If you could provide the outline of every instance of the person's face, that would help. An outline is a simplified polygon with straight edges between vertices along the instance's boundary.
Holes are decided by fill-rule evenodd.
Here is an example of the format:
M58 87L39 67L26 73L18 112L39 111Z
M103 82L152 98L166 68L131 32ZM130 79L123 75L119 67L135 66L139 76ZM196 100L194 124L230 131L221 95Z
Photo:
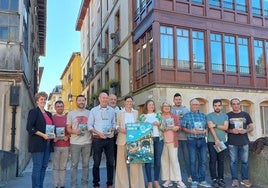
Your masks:
M199 101L195 100L193 100L190 105L191 111L196 112L200 111L199 110L200 105Z
M215 113L220 113L222 109L222 106L220 102L215 103L213 104L213 108Z
M55 109L57 114L62 115L64 111L64 104L62 103L56 103L55 105Z
M77 108L82 109L86 108L85 107L85 102L86 102L84 97L78 97L76 101Z
M107 107L108 105L108 103L109 99L107 94L105 93L101 93L99 97L100 106L103 107Z
M133 100L130 98L128 98L125 102L125 108L130 109L133 107Z
M147 104L147 109L149 114L150 113L154 112L155 106L153 102L151 101Z
M234 112L239 112L241 108L240 103L240 101L235 99L233 101L232 99L231 106Z
M181 96L178 96L174 98L173 101L174 105L178 107L182 105L182 101Z
M115 108L117 104L117 100L116 96L112 95L110 96L109 97L109 106L113 107L114 108Z
M40 108L44 108L46 104L47 98L42 96L36 101L37 104Z
M164 113L170 113L171 111L171 106L170 105L165 103L164 105L163 103L162 110Z

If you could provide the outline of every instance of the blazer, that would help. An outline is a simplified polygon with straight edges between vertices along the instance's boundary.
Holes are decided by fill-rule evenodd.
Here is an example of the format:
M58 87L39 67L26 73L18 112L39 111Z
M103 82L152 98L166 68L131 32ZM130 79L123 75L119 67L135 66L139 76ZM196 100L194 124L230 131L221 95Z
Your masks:
M120 111L119 111L117 115L117 125L120 127L125 129L125 113L126 113L124 109ZM126 134L120 132L118 133L117 142L116 140L117 145L125 145L126 143ZM138 122L138 111L133 109L132 110L132 114L133 112L135 122Z
M44 152L46 148L47 142L47 140L35 134L38 130L39 131L45 134L46 132L46 123L42 113L39 107L32 109L29 112L27 120L27 126L26 128L29 134L28 139L28 151L32 153L37 152ZM54 144L53 141L50 141L50 150L51 152L54 151L53 144ZM47 114L51 119L52 121L52 115L50 112L46 111L45 111Z

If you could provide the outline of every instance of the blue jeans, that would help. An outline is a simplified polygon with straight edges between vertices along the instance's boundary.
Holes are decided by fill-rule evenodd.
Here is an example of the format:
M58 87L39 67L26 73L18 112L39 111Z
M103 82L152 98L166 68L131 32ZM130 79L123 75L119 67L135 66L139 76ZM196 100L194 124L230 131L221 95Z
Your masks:
M190 163L189 154L188 149L187 140L178 140L178 145L179 143L178 150L178 158L182 173L182 177L185 174L187 174L187 177L190 177L191 176Z
M33 168L32 173L32 188L43 188L43 184L45 176L47 165L48 167L48 163L50 156L50 142L47 142L47 144L46 148L44 152L36 152L32 153Z
M196 139L195 138L191 139L188 139L188 148L190 160L190 165L192 180L202 182L200 181L205 181L206 175L206 161L207 155L206 157L207 151L206 142L205 138L200 139Z
M226 149L218 153L217 152L214 147L215 143L216 142L208 142L207 144L210 158L209 163L210 173L212 181L214 179L224 179L224 162Z
M234 180L238 180L238 155L240 156L241 164L241 176L242 180L247 180L248 178L248 171L249 167L248 162L249 149L249 145L247 144L248 145L237 146L233 145L229 145L228 148L229 148L230 162L230 166L232 178Z
M93 154L93 158L94 162L93 167L93 186L99 186L100 176L99 167L101 162L102 156L102 152L104 151L106 158L107 179L107 183L106 181L107 186L109 186L113 185L114 161L114 138L101 139L97 139L93 138L92 146Z
M154 181L159 181L159 177L161 164L161 158L163 147L163 140L159 140L159 137L155 137L153 138L154 148L154 177ZM152 167L152 163L145 163L145 170L148 182L152 182Z

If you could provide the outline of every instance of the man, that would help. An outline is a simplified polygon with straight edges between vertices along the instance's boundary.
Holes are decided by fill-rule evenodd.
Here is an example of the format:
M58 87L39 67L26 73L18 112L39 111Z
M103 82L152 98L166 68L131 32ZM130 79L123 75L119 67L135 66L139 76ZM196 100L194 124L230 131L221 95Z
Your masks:
M230 164L232 179L232 186L235 187L239 187L238 174L238 159L242 160L241 161L241 177L242 179L241 184L247 187L251 187L252 185L253 184L249 181L248 172L249 166L248 162L249 150L249 142L248 133L252 132L253 130L253 124L250 116L247 112L241 111L240 104L240 100L237 98L233 98L230 102L233 111L227 113L229 119L228 136L228 145L230 157Z
M115 111L115 118L117 117L117 113L122 109L118 106L117 105L117 96L113 94L109 94L109 106L113 108ZM114 166L116 170L116 163L117 151L117 147L116 142L118 133L116 132L118 131L115 131L114 138L114 159L115 163Z
M198 181L200 186L207 187L211 187L209 183L206 180L206 157L207 159L206 152L207 148L206 146L206 142L205 138L207 130L207 120L205 114L199 111L200 104L198 100L193 98L190 102L190 112L186 113L182 118L181 123L183 129L187 134L187 138L188 148L190 156L190 165L192 181L191 187L193 188L197 188L198 183Z
M180 131L178 133L178 141L179 145L178 150L178 158L181 169L183 173L187 175L188 181L189 182L191 182L192 181L190 169L190 165L188 149L187 142L187 137L185 133L186 132ZM174 105L173 105L171 110L174 114L178 115L180 120L182 120L181 119L185 113L189 112L189 110L186 106L182 105L182 98L180 93L176 93L173 98L173 101Z
M84 95L79 95L76 97L76 101L77 109L72 111L68 113L67 118L67 132L71 135L70 139L71 147L70 145L71 161L71 167L70 171L71 175L71 188L76 188L77 186L77 169L79 161L80 155L81 153L82 161L82 176L81 183L83 188L88 188L88 181L89 165L89 161L91 149L91 133L86 129L88 129L88 125L87 125L89 118L90 111L85 109L86 99Z
M210 173L212 181L212 187L226 187L226 185L224 181L224 163L226 143L226 136L227 136L225 131L228 129L228 116L224 113L222 111L222 101L219 99L214 99L213 102L213 106L214 112L209 113L207 116L207 121L209 129L208 136L207 140L209 140L207 144L210 157L209 167L210 169ZM224 149L221 151L217 152L215 148L213 147L217 147Z
M99 95L99 100L100 104L92 109L90 114L89 129L93 136L92 148L93 150L93 158L94 162L93 167L93 184L94 188L100 188L99 180L100 182L100 176L99 167L101 162L102 154L103 150L104 151L106 158L107 180L106 185L107 183L107 188L112 188L113 183L114 163L114 131L116 126L115 121L115 113L114 109L107 105L109 99L107 93L101 92Z
M55 126L56 132L56 137L54 140L54 144L53 165L53 184L54 188L64 188L65 186L66 167L68 159L69 153L69 149L70 145L69 136L67 133L66 127L66 123L67 117L63 114L64 110L64 105L63 101L58 100L57 102L56 100L54 107L55 107L56 113L52 116L53 122Z

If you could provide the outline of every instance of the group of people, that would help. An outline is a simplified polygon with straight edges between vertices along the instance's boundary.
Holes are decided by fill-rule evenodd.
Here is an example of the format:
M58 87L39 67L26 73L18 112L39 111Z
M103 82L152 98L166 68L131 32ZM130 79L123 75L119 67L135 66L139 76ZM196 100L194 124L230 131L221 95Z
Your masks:
M99 94L99 105L89 110L85 109L86 99L84 95L77 95L76 100L77 108L66 115L64 113L64 105L62 101L55 101L55 107L56 113L53 115L45 109L47 95L44 91L35 95L37 107L29 111L27 126L29 134L28 148L32 155L33 166L32 177L32 188L42 188L50 153L53 152L53 188L65 188L66 167L69 154L71 162L70 172L71 188L77 188L77 173L80 156L82 160L82 169L81 188L89 188L89 158L93 154L93 188L100 188L100 165L103 151L106 157L107 180L106 182L107 188L129 188L151 188L170 187L175 183L177 188L186 188L182 175L186 174L185 181L191 182L191 187L195 188L199 185L205 187L226 187L224 180L224 158L228 147L230 158L230 166L232 178L232 186L237 188L241 184L247 187L252 186L248 176L248 168L249 142L248 133L253 130L252 120L247 112L241 111L239 99L235 98L230 101L232 111L226 114L222 112L222 103L220 99L213 99L213 107L214 111L206 115L200 111L200 102L194 98L190 102L190 110L182 104L182 96L177 92L173 98L173 105L167 101L162 103L159 113L152 98L146 101L141 115L133 106L134 102L132 96L125 96L122 110L117 104L116 95L103 92ZM153 139L154 159L153 163L142 163L127 164L126 139L127 130L126 123L146 122L153 125L152 134ZM47 125L55 125L55 129L64 127L64 136L57 137L57 130L54 138L49 137L46 131ZM207 149L209 154L209 166L212 185L206 181ZM241 180L239 183L238 172L238 159L241 159ZM145 170L145 176L143 172L143 165Z

